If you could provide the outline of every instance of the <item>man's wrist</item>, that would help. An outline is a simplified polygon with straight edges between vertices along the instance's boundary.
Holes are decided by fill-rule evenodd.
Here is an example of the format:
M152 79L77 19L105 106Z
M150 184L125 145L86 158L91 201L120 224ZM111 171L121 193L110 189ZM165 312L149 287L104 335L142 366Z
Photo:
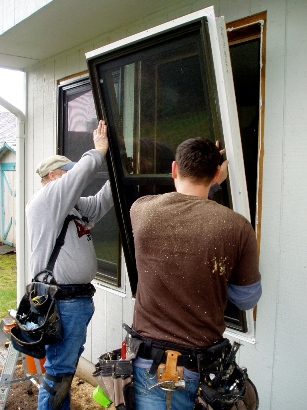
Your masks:
M105 156L107 151L107 150L96 148L94 149L98 151L102 154L104 155L102 156Z

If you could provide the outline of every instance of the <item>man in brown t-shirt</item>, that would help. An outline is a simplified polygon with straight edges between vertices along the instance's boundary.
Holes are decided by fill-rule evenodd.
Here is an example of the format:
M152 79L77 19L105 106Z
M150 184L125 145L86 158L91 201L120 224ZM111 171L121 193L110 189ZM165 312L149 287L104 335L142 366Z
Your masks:
M255 234L251 225L243 216L215 202L208 199L209 188L218 180L220 155L216 146L208 140L200 138L192 138L179 145L172 167L172 176L175 182L176 192L153 196L146 196L139 199L133 204L130 211L135 245L135 254L139 278L134 312L133 327L141 336L165 342L166 349L168 343L193 348L207 348L221 339L225 329L224 314L228 298L241 309L247 310L255 306L261 295L261 284L258 266L257 249ZM143 358L137 358L135 362L135 384L136 409L156 410L165 409L165 393L158 387L149 390L146 372L151 365L151 361ZM198 374L190 369L185 369L186 389L175 390L172 396L172 409L192 410L197 388Z

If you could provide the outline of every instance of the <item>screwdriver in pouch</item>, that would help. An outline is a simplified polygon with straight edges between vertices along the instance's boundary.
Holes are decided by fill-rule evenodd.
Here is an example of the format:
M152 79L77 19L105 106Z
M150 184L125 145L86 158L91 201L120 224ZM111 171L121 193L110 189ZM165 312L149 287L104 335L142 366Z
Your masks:
M38 306L44 303L46 300L47 299L46 296L42 295L44 296L37 296L33 298L32 297L32 302L37 306Z

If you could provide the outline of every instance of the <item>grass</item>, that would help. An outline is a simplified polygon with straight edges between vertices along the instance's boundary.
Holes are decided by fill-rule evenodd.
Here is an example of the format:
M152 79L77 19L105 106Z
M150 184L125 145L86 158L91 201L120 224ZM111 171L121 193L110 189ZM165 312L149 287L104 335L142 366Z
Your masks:
M11 254L0 255L0 319L9 315L8 310L12 309L16 309L17 289L17 283L16 260L16 253L9 253Z

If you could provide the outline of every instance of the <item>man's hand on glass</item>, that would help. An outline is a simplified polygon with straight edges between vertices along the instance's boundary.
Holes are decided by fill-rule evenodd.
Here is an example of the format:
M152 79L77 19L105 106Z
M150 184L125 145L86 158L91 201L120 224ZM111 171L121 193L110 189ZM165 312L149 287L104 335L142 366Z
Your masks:
M226 160L220 165L220 172L219 177L217 181L217 182L220 186L222 182L227 179L228 173L228 166L229 162L230 161ZM223 155L226 151L227 150L224 149L220 150L220 154ZM219 141L216 141L216 146L219 150L220 146Z
M105 155L108 149L109 144L108 142L107 131L107 127L104 120L100 120L98 124L98 128L94 130L93 135L93 140L95 148L96 149L100 151Z

